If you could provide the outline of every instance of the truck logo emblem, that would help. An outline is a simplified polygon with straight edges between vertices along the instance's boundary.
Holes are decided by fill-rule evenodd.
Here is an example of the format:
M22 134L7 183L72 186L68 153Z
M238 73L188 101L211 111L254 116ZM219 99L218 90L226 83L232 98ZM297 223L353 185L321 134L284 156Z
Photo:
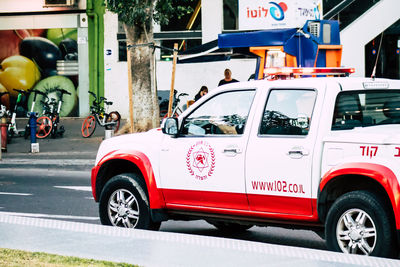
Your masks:
M186 156L186 163L189 173L197 179L200 180L205 180L213 174L215 167L215 154L214 150L211 145L204 141L199 141L190 147Z

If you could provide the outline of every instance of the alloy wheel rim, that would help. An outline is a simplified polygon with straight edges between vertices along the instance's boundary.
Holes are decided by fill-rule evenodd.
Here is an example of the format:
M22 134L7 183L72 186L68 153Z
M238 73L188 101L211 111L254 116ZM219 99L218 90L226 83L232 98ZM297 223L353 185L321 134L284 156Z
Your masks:
M135 228L139 220L139 206L137 200L133 194L129 191L125 189L118 189L110 196L107 209L109 218L112 225L121 227L130 228Z
M373 221L369 215L364 211L360 209L350 209L345 212L340 218L337 225L336 231L336 235L337 241L342 252L349 254L353 254L370 255L374 249L376 245L377 237L377 232L376 227Z

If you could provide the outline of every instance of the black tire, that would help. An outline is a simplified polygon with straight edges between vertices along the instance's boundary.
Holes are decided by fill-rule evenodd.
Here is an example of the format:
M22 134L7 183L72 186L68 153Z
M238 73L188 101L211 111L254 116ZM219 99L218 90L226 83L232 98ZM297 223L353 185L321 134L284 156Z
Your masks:
M254 226L252 225L245 225L237 223L228 222L220 221L208 220L206 221L215 227L219 230L223 232L230 233L237 233L244 232Z
M106 123L110 123L113 122L116 124L112 125L108 125L104 128L107 130L114 130L114 134L115 133L119 130L121 116L120 115L117 111L113 111L109 113L106 118Z
M30 137L30 128L27 124L25 127L24 136L24 138L27 139Z
M381 199L374 194L368 191L355 191L344 194L334 202L327 215L325 232L327 245L328 249L339 252L384 257L394 257L397 249L397 243L395 239L395 228L391 212Z
M153 230L158 230L161 223L156 223L152 221L150 211L148 197L146 191L146 187L142 179L137 174L125 173L123 174L117 175L107 182L100 196L99 205L99 211L101 223L104 225L109 225L130 228ZM111 209L110 203L114 203L114 209ZM115 220L111 220L112 216Z
M13 130L11 130L7 129L7 144L10 144L13 137L14 137L14 133Z
M57 130L57 125L53 125L53 127L51 132L51 136L54 140L57 136L57 134L58 128Z

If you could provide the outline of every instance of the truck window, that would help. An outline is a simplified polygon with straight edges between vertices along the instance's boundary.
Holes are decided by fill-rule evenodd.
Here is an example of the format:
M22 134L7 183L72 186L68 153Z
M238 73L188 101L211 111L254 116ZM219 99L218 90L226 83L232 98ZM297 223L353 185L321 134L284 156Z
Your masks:
M213 135L239 135L243 134L250 109L255 94L255 90L245 90L241 91L232 91L219 94L210 99L198 108L184 120L182 134L194 136Z
M312 90L299 90L277 89L273 89L269 94L260 127L259 134L262 135L307 135L308 133L315 101L316 97L316 92Z
M367 91L362 91L342 92L338 94L336 101L332 126L332 130L345 130L352 129L356 127L364 127L387 124L400 124L400 90L375 90Z

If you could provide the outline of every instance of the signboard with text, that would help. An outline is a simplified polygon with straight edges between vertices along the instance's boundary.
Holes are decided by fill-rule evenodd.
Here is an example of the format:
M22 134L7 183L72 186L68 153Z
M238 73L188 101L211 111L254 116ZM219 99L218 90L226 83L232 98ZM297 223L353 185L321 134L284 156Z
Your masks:
M302 27L307 20L322 19L322 0L285 0L281 1L255 0L239 0L239 30L257 30L283 28L293 28Z

